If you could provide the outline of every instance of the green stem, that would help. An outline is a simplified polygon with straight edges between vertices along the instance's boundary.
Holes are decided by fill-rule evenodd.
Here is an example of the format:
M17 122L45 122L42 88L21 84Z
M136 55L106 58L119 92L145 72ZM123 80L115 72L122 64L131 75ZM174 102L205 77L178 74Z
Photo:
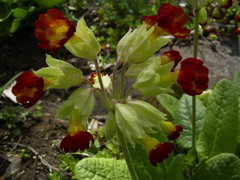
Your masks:
M192 96L192 142L193 154L196 160L197 160L196 144L196 96Z
M195 7L194 8L194 40L194 48L193 57L196 58L197 58L198 52L198 46L199 26L198 20L199 16L198 1L196 0L194 2ZM194 96L192 96L192 145L193 155L195 158L195 160L197 160L196 143L196 97Z
M121 81L119 90L120 92L119 93L119 97L122 98L124 94L124 88L125 78L125 74L128 66L129 65L125 62L122 69L121 76Z
M117 84L116 86L117 81L116 83L117 79L116 80L117 70L120 64L118 60L114 68L113 73L112 79L113 89L113 97L116 98L116 88Z
M103 84L102 77L101 75L99 66L97 58L93 60L93 61L95 65L96 70L98 78L102 93L104 101L107 102L108 105L106 106L110 107L111 110L111 103L107 95L106 96L106 92Z
M133 180L137 180L139 179L134 167L131 157L130 152L128 148L126 140L123 134L122 133L118 128L117 131L120 142L124 155L126 162L132 178Z

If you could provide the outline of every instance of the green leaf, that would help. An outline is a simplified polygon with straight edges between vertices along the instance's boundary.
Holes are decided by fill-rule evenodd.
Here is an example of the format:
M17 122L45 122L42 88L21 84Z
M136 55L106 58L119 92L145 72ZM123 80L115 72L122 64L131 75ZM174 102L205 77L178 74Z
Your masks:
M208 160L204 163L202 163L198 170L194 174L192 178L190 179L195 180L239 180L240 178L240 161L238 157L236 155L228 153L223 153L216 156L215 156Z
M205 121L202 132L197 142L197 150L201 157L202 156L212 157L221 153L233 153L236 151L238 131L238 98L236 90L233 84L227 79L224 79L219 81L214 89L212 94L209 99L205 117Z
M237 94L240 95L240 71L238 71L234 73L234 75L233 82L237 90Z
M167 175L166 180L184 180L183 173L184 166L183 165L183 155L178 155L180 156L175 157L172 161L167 170L166 177Z
M103 180L110 179L108 180L114 179L116 180L120 179L125 180L131 180L131 177L129 172L125 161L123 160L110 159L100 158L85 158L77 163L75 167L75 174L77 179L82 180Z
M191 124L192 118L192 97L185 94L180 98L180 99L176 106L175 110L174 111L173 121L174 123L182 126L183 127L183 131L178 139L177 138L177 143L183 148L191 148L192 146L192 122ZM196 137L198 138L203 126L204 120L205 111L206 109L202 102L198 99L196 99Z
M172 115L174 114L174 111L176 107L176 105L178 102L178 100L174 97L172 95L166 94L161 94L157 96L157 99L164 108Z

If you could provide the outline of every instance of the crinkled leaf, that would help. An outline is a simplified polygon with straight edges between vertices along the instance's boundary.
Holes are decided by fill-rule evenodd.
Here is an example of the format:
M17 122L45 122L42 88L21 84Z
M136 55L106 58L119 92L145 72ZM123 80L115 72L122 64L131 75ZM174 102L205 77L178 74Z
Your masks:
M215 156L203 163L201 165L197 170L191 179L192 180L239 180L240 178L240 160L236 155L228 153L223 153L216 156Z
M233 153L236 151L238 131L238 98L236 90L233 84L227 79L222 79L224 80L219 81L214 89L212 94L210 97L207 108L205 117L205 121L202 132L197 142L197 147L198 153L202 156L212 157L218 154L223 153Z
M75 167L75 175L77 179L82 180L107 180L105 179L114 180L131 180L131 177L129 172L125 161L123 160L110 159L102 158L85 158L77 163Z
M237 90L237 94L240 95L240 71L238 71L234 73L234 75L233 82Z
M173 121L174 123L182 126L183 127L183 131L180 136L177 140L177 142L181 147L186 148L191 148L192 144L192 122L191 124L192 118L192 97L185 94L184 94L176 105L176 107L174 111ZM196 99L196 137L197 139L202 129L204 121L205 109L206 109L202 103L199 99Z
M178 101L174 96L167 94L161 94L157 96L157 99L164 108L172 115L174 114L174 111L176 107L176 105L178 102Z

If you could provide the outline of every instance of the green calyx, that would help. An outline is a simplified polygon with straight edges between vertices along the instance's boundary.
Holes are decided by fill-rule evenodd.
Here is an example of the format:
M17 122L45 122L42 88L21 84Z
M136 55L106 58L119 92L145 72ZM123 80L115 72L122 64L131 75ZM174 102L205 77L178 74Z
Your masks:
M86 123L93 110L95 102L95 100L93 92L91 88L78 88L72 93L62 106L58 109L57 114L56 116L59 118L68 118L71 114L74 108L78 110L78 113L83 124L87 124Z
M33 73L44 78L50 79L51 83L48 88L68 88L73 86L77 86L81 84L83 80L82 70L76 68L70 64L64 61L60 60L54 58L49 55L46 55L46 63L47 63L49 67L39 69L39 70Z
M64 46L74 55L77 57L84 58L88 60L94 60L97 56L101 49L101 47L92 30L88 28L84 19L85 18L81 18L78 22L75 34L66 42Z

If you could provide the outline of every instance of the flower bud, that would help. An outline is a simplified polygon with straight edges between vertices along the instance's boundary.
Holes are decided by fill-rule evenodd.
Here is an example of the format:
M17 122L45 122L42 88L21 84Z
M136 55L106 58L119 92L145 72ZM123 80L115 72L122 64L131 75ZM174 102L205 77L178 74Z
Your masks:
M205 7L202 7L199 11L199 19L198 17L199 24L204 25L208 24L207 23L207 12Z
M77 57L84 58L88 60L92 60L96 59L98 53L100 52L101 48L101 47L92 30L88 28L84 19L85 18L81 18L78 22L77 24L76 31L73 36L69 39L65 45L65 46L71 53Z

